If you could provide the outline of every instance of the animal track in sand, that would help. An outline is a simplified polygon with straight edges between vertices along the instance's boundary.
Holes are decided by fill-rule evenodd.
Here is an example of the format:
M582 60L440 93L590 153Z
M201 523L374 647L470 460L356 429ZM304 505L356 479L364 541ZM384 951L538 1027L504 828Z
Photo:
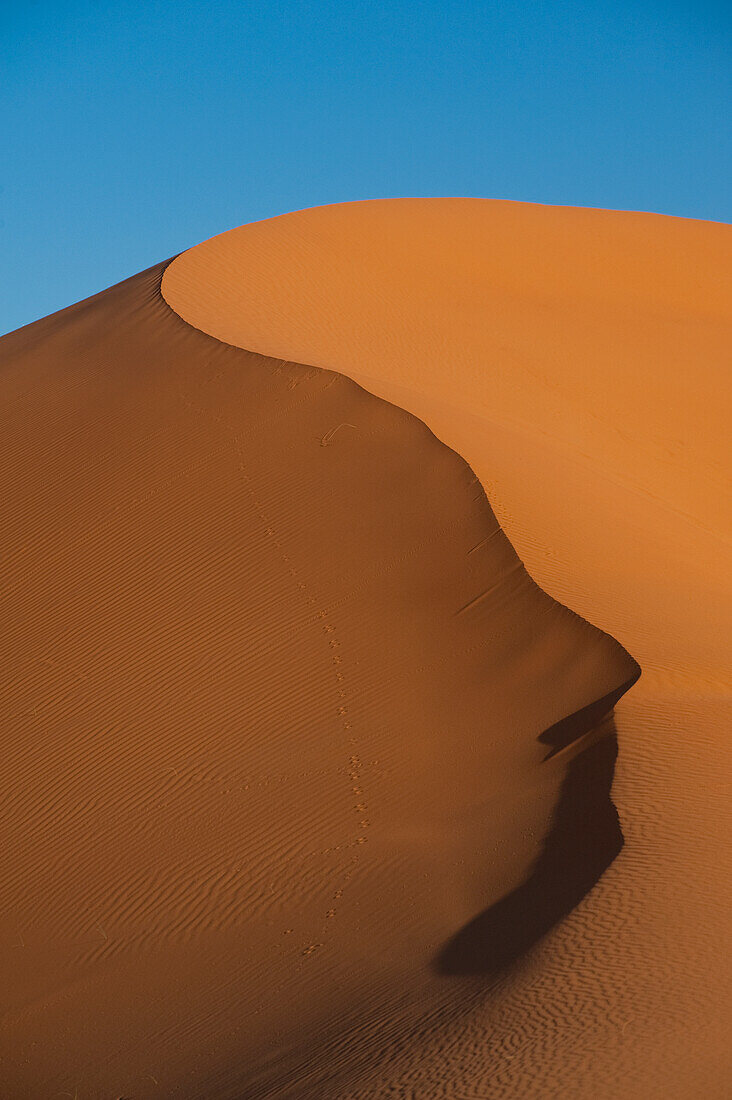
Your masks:
M351 783L351 791L359 800L352 808L359 816L357 836L352 844L360 848L367 842L366 831L371 823L366 816L367 806L363 799L362 774L362 762L355 750L357 738L353 735L347 700L348 696L342 665L342 658L338 651L341 647L335 627L326 610L320 608L312 620L320 623L330 651L337 696L340 701L335 709L352 751L349 758L348 777ZM234 448L241 480L248 493L257 515L268 537L272 542L291 579L296 585L309 608L317 607L317 601L277 535L273 522L265 510L255 490L246 466L241 435L223 417L192 403L189 395L180 395L185 406L192 412L206 419L213 419L227 431ZM321 921L321 940L307 945L302 952L303 957L310 957L324 945L326 928L338 913L333 903L341 900L346 885L352 879L360 854L356 852L351 859L351 863L341 882L330 898L331 904ZM320 439L321 446L328 446L340 427L356 427L349 424L340 424ZM278 367L272 373L282 374L282 367ZM323 853L340 850L340 845ZM312 377L316 372L310 369L307 377Z

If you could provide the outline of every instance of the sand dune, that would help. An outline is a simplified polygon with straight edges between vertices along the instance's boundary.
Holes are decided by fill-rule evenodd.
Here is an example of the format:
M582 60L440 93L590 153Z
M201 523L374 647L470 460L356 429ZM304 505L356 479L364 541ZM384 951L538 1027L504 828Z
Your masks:
M718 512L724 465L720 404L722 315L714 278L725 227L450 199L327 207L236 230L2 340L3 620L0 686L4 718L2 935L6 974L0 1090L10 1097L337 1097L722 1095L725 1067L720 954L728 897L721 885L724 750L721 597L724 561Z
M343 371L370 390L413 412L472 465L522 561L544 589L620 640L641 663L644 677L616 708L620 753L613 793L626 839L625 850L584 904L524 962L523 971L459 1025L419 1061L391 1070L397 1093L440 1094L437 1082L449 1079L454 1095L650 1097L722 1096L728 1079L729 986L720 959L729 938L729 721L729 425L730 227L659 216L460 199L360 202L305 211L234 230L179 256L163 277L163 295L189 322L225 341Z

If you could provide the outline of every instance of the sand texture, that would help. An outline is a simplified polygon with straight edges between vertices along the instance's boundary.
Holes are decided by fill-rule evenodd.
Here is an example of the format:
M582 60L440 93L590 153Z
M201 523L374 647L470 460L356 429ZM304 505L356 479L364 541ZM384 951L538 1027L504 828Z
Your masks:
M415 414L472 465L521 560L542 588L620 640L641 664L644 675L615 711L621 746L613 790L626 847L588 899L469 1018L443 1030L432 1051L405 1054L401 1068L388 1068L392 1096L667 1098L685 1099L729 1096L732 1007L725 956L730 948L730 680L730 386L732 230L729 226L660 216L461 199L357 202L309 210L236 229L182 254L165 273L163 295L190 323L230 343L336 369ZM366 1086L358 1097L382 1094Z
M723 1096L726 1077L723 949L730 895L725 878L724 578L723 319L718 279L726 228L666 219L457 200L401 201L325 208L241 228L0 340L2 524L2 722L0 928L4 971L0 1095L9 1098L266 1098Z

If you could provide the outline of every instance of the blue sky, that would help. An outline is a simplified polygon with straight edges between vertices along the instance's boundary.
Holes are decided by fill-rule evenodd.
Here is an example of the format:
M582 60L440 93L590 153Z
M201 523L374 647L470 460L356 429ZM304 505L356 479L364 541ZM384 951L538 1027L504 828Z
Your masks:
M732 6L710 0L629 0L542 3L525 0L436 2L211 1L28 2L2 6L3 75L0 90L4 162L0 168L0 332L5 332L87 296L199 241L238 224L313 205L387 196L462 195L647 211L732 222L732 65Z

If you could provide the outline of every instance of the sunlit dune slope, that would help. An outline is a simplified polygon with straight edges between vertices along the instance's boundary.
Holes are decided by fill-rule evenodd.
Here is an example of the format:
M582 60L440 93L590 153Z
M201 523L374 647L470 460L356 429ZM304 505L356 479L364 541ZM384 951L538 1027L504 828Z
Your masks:
M614 792L627 847L587 900L525 960L523 968L438 1043L390 1062L384 1074L399 1095L459 1095L697 1098L724 1094L730 1071L728 1056L729 987L720 963L730 931L729 780L729 499L730 226L660 216L461 199L405 199L345 204L304 211L235 229L182 254L167 268L161 288L166 300L189 324L229 344L345 373L372 392L415 414L472 466L522 560L542 587L621 641L641 661L645 676L616 710L621 749ZM372 1081L353 1097L378 1096Z
M717 574L726 564L719 536L731 533L728 499L728 396L732 230L727 226L659 216L466 199L406 199L331 205L243 226L197 246L174 261L163 278L163 296L189 323L227 343L344 372L380 395L414 412L474 467L495 504L512 509L504 519L542 581L590 618L601 608L605 624L648 659L673 661L679 634L696 633L685 655L708 665L720 657L712 622L699 631L686 612L700 600L716 621L720 609L710 597L710 567ZM649 652L636 604L653 606L654 628L660 626ZM536 563L525 541L536 541L561 561ZM588 491L622 495L623 508L587 499ZM698 538L703 544L704 568L694 568ZM637 533L642 533L643 562L638 564Z
M0 894L4 984L0 1094L18 1100L43 1096L231 1098L384 1095L406 1070L414 1074L442 1051L441 1067L419 1095L444 1094L452 1028L472 1028L491 994L594 885L622 846L617 819L608 797L616 748L609 710L640 672L623 646L544 593L528 575L501 529L472 468L414 415L364 390L345 374L234 348L190 326L160 296L163 264L0 342L3 605L0 671L2 731ZM501 1041L483 1064L494 1074L510 1061L512 1041ZM510 1079L495 1095L515 1096Z

